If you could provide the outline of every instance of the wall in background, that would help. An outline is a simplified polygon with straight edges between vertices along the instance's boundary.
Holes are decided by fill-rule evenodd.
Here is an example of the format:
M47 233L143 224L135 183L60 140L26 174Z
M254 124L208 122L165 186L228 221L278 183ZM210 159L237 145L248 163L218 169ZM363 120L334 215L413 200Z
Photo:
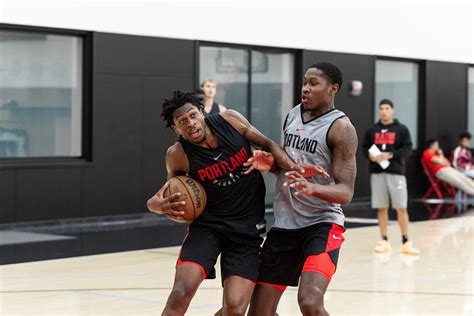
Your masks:
M201 1L179 0L144 0L140 1L84 0L57 1L53 0L3 0L0 6L0 22L119 33L202 40L304 49L342 52L470 63L474 63L474 4L468 0L440 0L434 1L422 0L384 1L362 0L358 1L338 0L275 0L211 0Z

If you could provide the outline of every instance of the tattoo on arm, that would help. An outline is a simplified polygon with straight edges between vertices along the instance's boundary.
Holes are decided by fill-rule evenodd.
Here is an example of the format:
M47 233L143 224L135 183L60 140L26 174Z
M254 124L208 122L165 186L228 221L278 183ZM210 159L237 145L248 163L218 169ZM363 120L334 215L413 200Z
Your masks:
M336 184L342 184L346 186L353 195L354 190L354 185L357 171L356 168L356 154L358 143L357 135L354 127L350 122L346 121L341 127L340 132L336 131L334 142L333 173Z

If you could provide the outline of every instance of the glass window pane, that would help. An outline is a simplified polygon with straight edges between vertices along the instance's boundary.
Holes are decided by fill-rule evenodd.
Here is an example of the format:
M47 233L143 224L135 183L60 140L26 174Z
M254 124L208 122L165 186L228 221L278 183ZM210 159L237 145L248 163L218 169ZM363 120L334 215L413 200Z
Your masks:
M282 126L288 112L293 107L294 73L294 56L290 53L271 53L259 51L252 51L252 59L251 112L251 118L252 124L268 137L280 144L282 139ZM266 202L270 203L274 200L276 178L264 172L264 176L267 188Z
M216 102L239 112L247 117L248 87L248 54L247 50L221 47L212 47L200 46L199 77L200 82L209 79L216 81L217 89L217 93L215 99Z
M468 131L472 133L474 132L474 67L470 67L468 70Z
M393 101L395 112L395 118L399 120L402 124L406 125L409 130L413 144L413 149L417 149L418 125L418 81L419 67L417 63L396 61L376 60L376 67L375 112L375 121L379 120L378 107L380 100L387 98Z
M33 157L81 157L82 137L82 42L81 37L53 35L38 33L11 31L0 31L0 158Z

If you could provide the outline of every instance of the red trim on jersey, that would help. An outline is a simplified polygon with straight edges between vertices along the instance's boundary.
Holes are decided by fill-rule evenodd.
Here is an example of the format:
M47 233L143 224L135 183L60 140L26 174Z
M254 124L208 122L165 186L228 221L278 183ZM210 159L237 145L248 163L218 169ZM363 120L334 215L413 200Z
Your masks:
M342 244L345 239L343 235L343 234L345 230L340 226L336 224L333 224L332 227L329 232L327 240L327 244L325 252L329 252L335 249L340 248Z
M258 281L255 283L259 284L269 286L277 289L281 291L282 292L284 292L286 290L287 286L274 284L263 282Z
M312 255L307 258L302 269L302 272L313 272L320 273L330 281L335 272L336 267L332 260L327 252L316 255Z

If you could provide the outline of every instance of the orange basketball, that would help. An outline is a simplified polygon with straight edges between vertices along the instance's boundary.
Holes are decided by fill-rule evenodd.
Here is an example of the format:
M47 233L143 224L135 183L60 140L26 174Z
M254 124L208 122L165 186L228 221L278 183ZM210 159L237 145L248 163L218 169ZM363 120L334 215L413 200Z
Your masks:
M207 199L205 190L200 183L193 179L189 177L185 176L177 176L169 179L169 185L164 194L164 198L175 193L180 192L181 194L180 200L185 200L186 204L182 206L176 207L176 211L180 211L184 212L183 218L188 221L192 221L201 215L205 208Z

